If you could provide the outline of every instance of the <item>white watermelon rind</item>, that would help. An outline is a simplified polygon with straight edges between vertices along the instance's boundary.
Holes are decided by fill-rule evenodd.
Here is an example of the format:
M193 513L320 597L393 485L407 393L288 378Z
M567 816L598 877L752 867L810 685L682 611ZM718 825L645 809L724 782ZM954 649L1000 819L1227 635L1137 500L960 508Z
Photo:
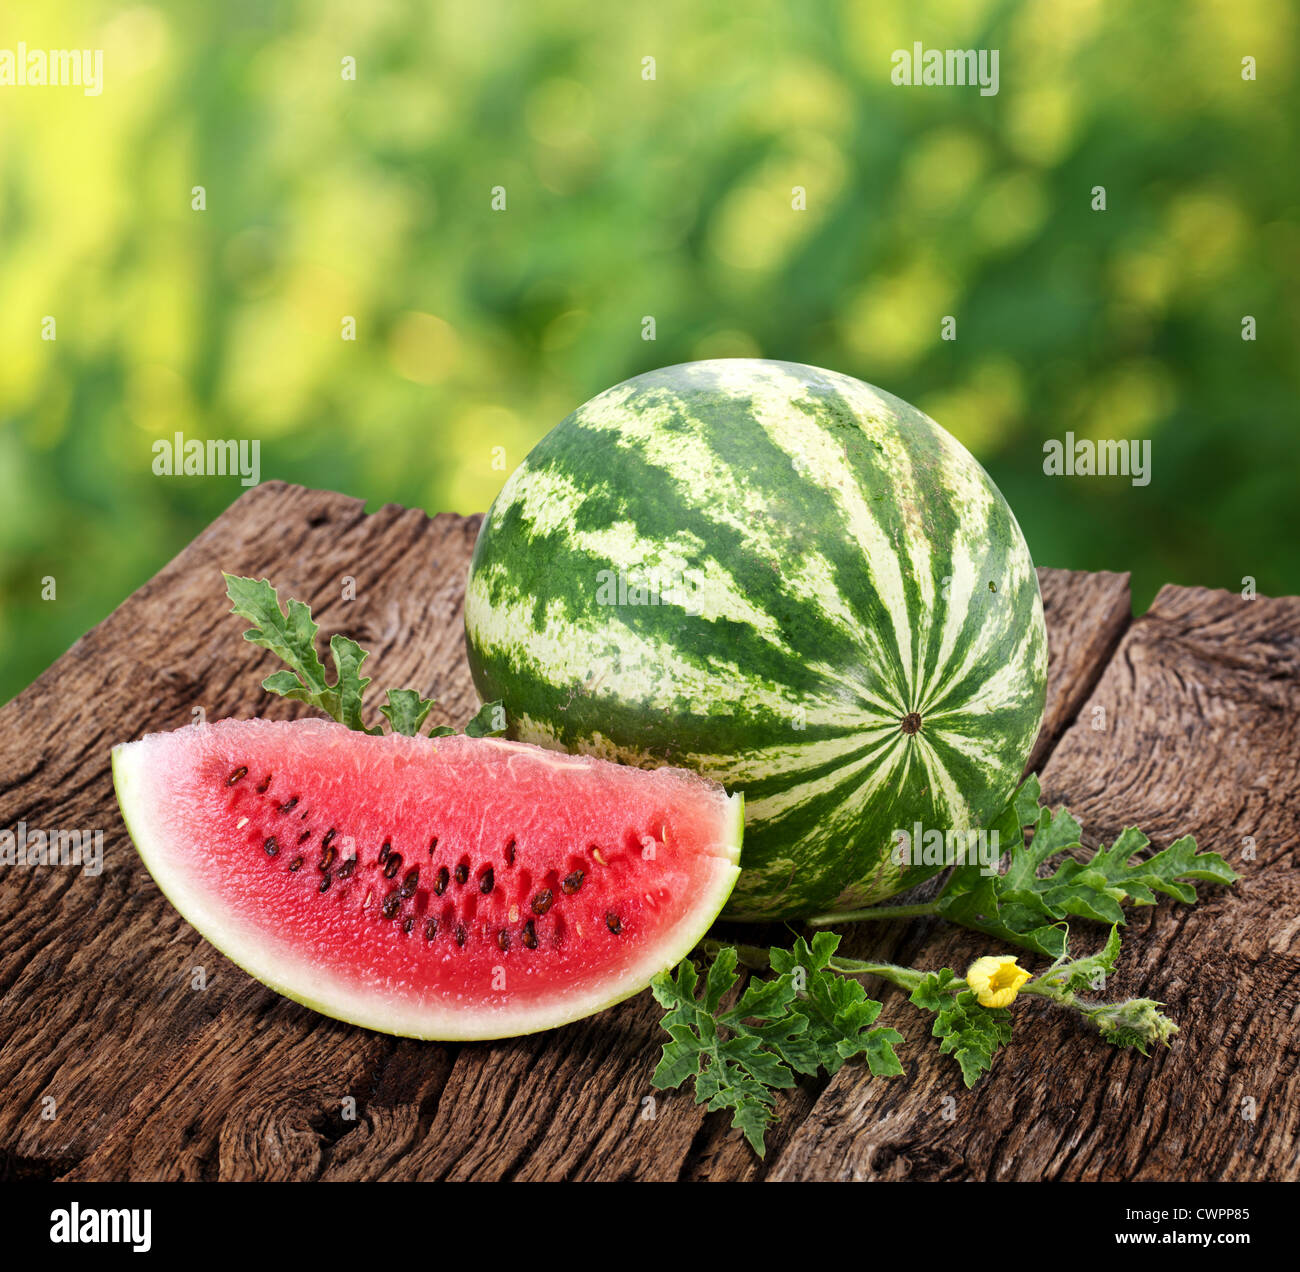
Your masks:
M154 811L162 805L151 789L145 741L116 745L112 751L112 773L119 807L127 830L148 872L169 902L209 943L249 975L272 990L323 1015L386 1034L431 1041L481 1041L536 1033L563 1026L605 1010L643 991L656 975L677 965L696 947L723 909L739 877L745 801L741 792L727 796L729 812L723 841L716 846L717 869L709 890L643 958L594 991L558 999L553 1005L502 1005L487 1011L450 1010L438 1004L405 1002L343 984L318 965L299 959L295 965L294 952L285 945L273 949L266 932L250 928L222 910L218 899L191 885L183 861L170 859L170 837L158 826Z

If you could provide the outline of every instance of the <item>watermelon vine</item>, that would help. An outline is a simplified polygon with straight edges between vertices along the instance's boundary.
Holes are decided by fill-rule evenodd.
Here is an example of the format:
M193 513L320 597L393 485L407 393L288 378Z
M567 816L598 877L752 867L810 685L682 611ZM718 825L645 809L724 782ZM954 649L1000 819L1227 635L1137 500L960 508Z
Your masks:
M824 930L796 940L790 950L703 942L694 955L711 963L702 996L694 994L698 978L689 960L652 982L653 993L668 1012L661 1022L670 1036L652 1083L674 1089L691 1079L697 1103L732 1111L734 1123L760 1157L765 1154L765 1133L776 1118L776 1092L795 1085L795 1074L835 1073L846 1061L862 1055L871 1074L888 1077L903 1072L894 1049L903 1035L874 1025L882 1009L853 978L871 975L908 992L910 1004L931 1013L941 1053L954 1056L968 1089L986 1074L1012 1034L1011 1004L1021 995L1074 1014L1106 1042L1147 1054L1150 1045L1167 1045L1178 1028L1151 998L1095 1002L1081 995L1102 993L1119 957L1125 905L1153 905L1159 892L1193 905L1197 882L1232 884L1238 877L1218 853L1199 853L1191 835L1149 857L1133 860L1150 840L1130 827L1109 847L1085 850L1079 821L1063 806L1054 813L1039 804L1040 785L1035 775L1021 785L996 824L1009 855L1005 873L988 873L976 862L955 867L934 901L817 916L808 926L925 916L940 917L1054 960L1046 970L1033 976L1011 955L989 955L974 961L961 978L949 967L928 971L837 956L841 936ZM1089 956L1071 957L1067 919L1071 916L1110 924L1103 947ZM729 997L739 981L738 964L777 973L768 980L751 980L734 1006ZM1057 857L1064 859L1050 875L1043 871Z

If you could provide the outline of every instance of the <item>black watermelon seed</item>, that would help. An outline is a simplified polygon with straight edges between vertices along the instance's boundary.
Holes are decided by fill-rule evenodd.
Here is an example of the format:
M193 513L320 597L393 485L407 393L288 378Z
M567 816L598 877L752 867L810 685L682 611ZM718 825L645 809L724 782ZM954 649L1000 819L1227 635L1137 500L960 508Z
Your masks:
M298 843L301 844L310 839L312 831L306 830L299 836Z
M527 949L536 949L538 944L533 920L529 919L525 924L522 930L522 942Z
M352 874L357 863L357 857L348 857L341 865L337 873L339 878L344 879L349 878Z
M266 839L264 843L264 850L268 855L273 857L278 854L279 846L276 838L273 836Z
M436 936L438 924L436 918L430 918L425 925L424 934L426 940L431 940Z
M300 856L296 856L290 863L288 868L291 872L295 872L299 870L303 863L303 858Z
M227 780L227 785L232 786L247 775L248 770L246 766L240 766L231 773Z
M381 864L386 862L391 852L391 841L385 841L382 845L379 854L378 859Z
M337 833L336 829L330 828L326 833L322 840L322 849L327 848L335 837Z
M337 855L337 851L332 845L324 850L318 863L318 869L327 871L332 867Z
M571 895L579 891L582 885L584 878L584 871L578 869L565 878L562 883L562 889L566 895Z
M318 892L323 893L329 889L332 881L332 877L327 871L322 877L322 879L318 888Z
M497 939L498 946L503 951L508 951L510 944L510 933L508 929L502 929L499 933Z
M268 774L256 788L258 793L264 793L268 790L273 778L273 774Z
M493 890L494 884L494 871L489 867L481 878L480 885L480 889L482 893L487 894Z
M384 918L392 919L397 913L401 904L401 899L397 891L392 891L385 898L381 906L381 912Z
M513 866L515 861L516 851L516 841L512 838L507 843L505 849L505 856L508 865Z
M429 851L431 857L436 850L438 845L438 838L435 834L430 840Z
M458 946L462 947L466 944L467 933L463 924L457 924L454 934Z
M456 883L462 885L468 881L468 868L465 864L461 864L456 867L454 875Z
M278 811L282 814L286 814L292 810L299 802L299 796L293 796L286 802L279 807Z
M394 879L401 868L403 859L401 855L390 851L386 858L381 858L384 862L384 868L383 873L385 878Z
M403 922L402 927L403 931L408 934L411 932L415 921L414 916L408 916Z
M550 889L543 889L532 898L531 908L536 915L544 915L550 908L553 902L553 895Z
M449 881L449 873L446 867L441 867L438 872L433 887L434 894L441 897L445 891Z
M400 895L403 899L408 898L415 893L418 885L419 875L419 867L417 866L407 872L400 890Z
M605 915L606 925L610 932L616 935L620 934L622 930L621 919L615 914L611 912Z

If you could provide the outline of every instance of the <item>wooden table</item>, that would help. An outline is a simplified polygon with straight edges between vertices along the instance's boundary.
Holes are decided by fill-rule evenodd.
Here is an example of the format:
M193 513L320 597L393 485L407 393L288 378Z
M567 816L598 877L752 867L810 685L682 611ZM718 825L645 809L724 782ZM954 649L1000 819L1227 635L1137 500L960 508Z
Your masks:
M485 1044L444 1045L389 1038L325 1018L267 991L217 954L166 902L138 860L117 814L108 765L111 744L206 717L304 712L258 689L274 660L241 640L218 570L261 576L311 604L325 636L345 630L374 654L367 668L380 684L408 684L439 696L444 721L461 723L477 705L463 655L461 612L465 571L479 519L386 507L368 517L357 500L270 482L251 491L0 713L0 827L102 828L106 863L98 878L70 868L0 868L0 1176L71 1179L1296 1179L1300 1114L1300 871L1300 598L1247 600L1233 593L1165 586L1146 615L1131 619L1127 575L1040 570L1053 655L1047 717L1034 757L1048 799L1069 802L1091 840L1136 822L1161 846L1186 831L1224 855L1243 878L1190 909L1169 903L1133 912L1112 994L1155 996L1182 1026L1171 1048L1147 1058L1106 1047L1068 1017L1022 1001L1016 1039L973 1093L927 1035L929 1020L888 987L871 986L904 1036L905 1078L875 1080L856 1064L790 1094L760 1163L719 1115L704 1115L686 1092L653 1093L649 1081L659 1050L656 1006L646 993L602 1015L548 1034ZM844 953L960 969L988 943L928 920L857 927L846 934ZM356 600L342 601L344 575L356 578ZM206 969L206 989L191 988L196 967Z

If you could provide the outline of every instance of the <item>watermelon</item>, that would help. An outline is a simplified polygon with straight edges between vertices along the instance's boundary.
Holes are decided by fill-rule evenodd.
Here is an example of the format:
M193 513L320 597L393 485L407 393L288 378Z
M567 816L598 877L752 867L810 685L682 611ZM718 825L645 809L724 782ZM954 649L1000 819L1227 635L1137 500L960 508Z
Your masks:
M266 985L322 1013L384 1032L423 1038L476 1039L535 1032L589 1015L640 990L692 950L721 908L737 877L743 801L698 776L667 768L647 772L497 739L369 736L326 721L229 720L158 734L113 749L113 773L123 817L147 869L183 916L229 958Z
M676 764L746 792L745 863L726 917L774 919L871 904L936 873L944 861L895 851L901 831L919 844L939 833L955 843L995 818L1014 789L1041 724L1048 650L1038 582L1023 536L1005 500L973 457L939 425L900 399L846 375L792 363L737 358L678 365L640 375L599 395L554 427L509 478L482 523L469 573L465 617L469 661L481 696L504 699L513 738L642 766Z

